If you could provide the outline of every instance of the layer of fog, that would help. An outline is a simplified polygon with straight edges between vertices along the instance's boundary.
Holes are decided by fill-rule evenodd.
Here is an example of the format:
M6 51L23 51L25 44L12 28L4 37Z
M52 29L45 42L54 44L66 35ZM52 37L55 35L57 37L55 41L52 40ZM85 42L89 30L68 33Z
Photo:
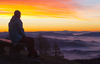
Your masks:
M100 57L100 37L94 37L80 36L56 36L58 35L54 36L56 35L52 36L44 35L44 37L46 37L51 44L56 43L58 44L64 54L65 58L72 60L75 59L88 59L98 57ZM31 32L27 32L26 34L27 36L36 38L39 33L35 32L36 33ZM5 38L9 35L8 34L7 32L3 32L1 33L0 34L0 38ZM80 33L78 34L82 34L84 33ZM74 33L77 34L79 33Z

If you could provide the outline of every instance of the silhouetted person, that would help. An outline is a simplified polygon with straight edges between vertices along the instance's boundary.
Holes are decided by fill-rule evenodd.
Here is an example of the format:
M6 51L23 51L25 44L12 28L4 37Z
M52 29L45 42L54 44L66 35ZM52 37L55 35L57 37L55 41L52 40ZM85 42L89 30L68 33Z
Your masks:
M29 46L27 48L29 52L28 57L33 57L31 56L37 57L37 52L35 51L34 42L34 38L30 37L26 37L23 27L23 24L20 18L21 16L21 12L17 10L14 12L14 15L11 19L9 23L9 32L10 38L13 44L14 43L25 43Z

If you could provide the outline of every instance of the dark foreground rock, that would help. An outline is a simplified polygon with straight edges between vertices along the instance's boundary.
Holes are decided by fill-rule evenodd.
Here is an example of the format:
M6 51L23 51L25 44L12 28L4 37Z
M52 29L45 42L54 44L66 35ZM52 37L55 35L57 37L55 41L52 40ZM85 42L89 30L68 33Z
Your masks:
M80 64L69 60L57 57L47 56L42 56L39 58L29 58L25 57L14 59L12 59L8 56L10 55L4 54L0 54L0 64Z

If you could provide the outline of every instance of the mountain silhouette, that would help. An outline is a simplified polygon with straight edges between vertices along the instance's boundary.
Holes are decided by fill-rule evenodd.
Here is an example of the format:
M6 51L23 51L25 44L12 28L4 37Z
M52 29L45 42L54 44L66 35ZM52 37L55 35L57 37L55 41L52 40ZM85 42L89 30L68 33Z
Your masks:
M85 36L96 37L100 37L100 32L91 32L89 33L84 34L80 35L77 36Z

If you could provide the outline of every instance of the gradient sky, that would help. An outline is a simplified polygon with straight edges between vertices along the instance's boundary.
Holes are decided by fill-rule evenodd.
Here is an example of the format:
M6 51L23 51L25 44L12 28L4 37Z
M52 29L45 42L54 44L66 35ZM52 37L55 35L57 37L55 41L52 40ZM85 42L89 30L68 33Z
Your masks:
M76 31L100 31L100 0L15 0L17 1L13 0L0 0L0 32L8 31L8 24L11 18L12 17L15 10L20 10L22 15L21 18L23 22L23 24L24 30L29 32L36 31L59 31L63 30Z

